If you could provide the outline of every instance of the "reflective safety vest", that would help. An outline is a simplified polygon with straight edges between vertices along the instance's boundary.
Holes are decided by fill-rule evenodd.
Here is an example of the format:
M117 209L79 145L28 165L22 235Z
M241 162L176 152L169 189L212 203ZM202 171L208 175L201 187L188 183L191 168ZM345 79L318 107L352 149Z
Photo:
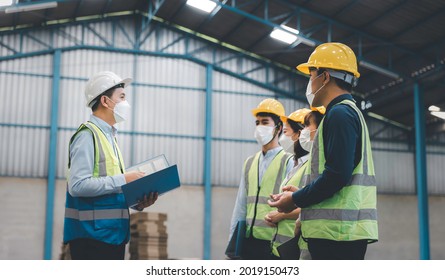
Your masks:
M280 257L279 253L277 249L280 245L290 240L295 237L295 224L296 220L290 219L284 219L277 223L277 230L275 235L272 241L272 252L275 256ZM300 187L302 178L305 172L305 168L307 161L297 169L293 169L289 175L291 177L287 180L283 181L280 187L280 193L283 186L291 186ZM294 173L292 176L292 171Z
M88 238L98 240L107 243L117 245L128 242L129 238L129 211L124 196L122 192L94 197L74 197L69 194L67 185L64 226L64 243L80 238ZM89 130L92 134L94 142L94 167L92 177L96 178L100 177L111 176L124 173L125 169L122 156L115 140L114 143L119 157L116 157L113 148L102 131L93 122L88 122L81 125L73 136L70 141L70 145L78 133L83 130ZM68 165L70 169L71 158L69 158Z
M361 159L359 163L353 171L351 179L349 183L331 197L321 202L302 209L300 216L302 227L302 234L304 238L316 238L340 241L367 240L373 242L378 240L378 231L376 201L376 186L375 175L368 129L366 123L362 114L355 104L355 103L349 100L344 100L334 106L341 104L345 104L355 110L360 120L362 129L361 134L362 149L361 150ZM304 185L307 185L315 180L324 171L325 161L323 135L323 119L320 124L313 143L308 163L309 166L303 179Z
M254 236L254 238L268 241L272 241L277 228L269 226L265 221L264 218L269 212L276 209L270 207L267 202L270 194L279 193L281 184L286 174L286 167L292 155L287 153L283 150L280 150L272 161L265 172L260 183L258 182L259 178L258 167L259 169L259 158L262 152L261 151L247 159L244 166L247 198L246 229L246 237Z

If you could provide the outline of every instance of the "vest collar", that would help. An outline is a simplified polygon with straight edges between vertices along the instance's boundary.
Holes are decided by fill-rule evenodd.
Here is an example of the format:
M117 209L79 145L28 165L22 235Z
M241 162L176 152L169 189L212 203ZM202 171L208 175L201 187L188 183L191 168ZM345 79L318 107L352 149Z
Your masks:
M309 158L309 155L311 154L308 154L303 156L299 158L298 157L297 164L297 165L305 163Z
M339 96L338 96L331 101L328 106L327 106L325 115L328 114L328 113L333 106L343 101L344 100L350 100L355 102L351 94L347 93L346 93Z
M93 115L90 116L90 121L96 125L105 135L109 135L113 137L115 137L117 133L117 129L115 127L111 126L106 122L100 118L97 117Z
M277 147L272 149L271 149L267 151L266 150L266 154L263 154L262 150L261 152L261 157L265 158L266 160L266 158L275 157L283 148L280 146Z

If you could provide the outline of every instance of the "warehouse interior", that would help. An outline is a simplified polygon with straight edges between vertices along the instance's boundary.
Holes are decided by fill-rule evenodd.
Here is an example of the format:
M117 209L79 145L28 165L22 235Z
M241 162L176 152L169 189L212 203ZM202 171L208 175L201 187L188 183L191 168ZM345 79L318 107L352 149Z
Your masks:
M444 166L445 162L445 127L440 108L445 108L444 82L445 44L445 1L361 0L310 1L304 0L211 0L207 12L192 5L186 0L0 0L0 81L2 85L0 109L0 259L59 259L61 253L69 139L81 123L87 120L91 112L84 104L84 86L89 77L99 71L107 70L135 80L128 89L128 99L133 109L130 120L119 126L118 139L127 167L164 153L171 164L177 164L182 187L160 197L156 204L144 211L166 214L167 251L169 259L223 259L228 239L230 221L245 158L259 150L253 135L255 125L250 110L266 97L276 98L283 104L287 113L308 106L305 94L308 77L296 71L295 66L306 61L316 46L326 42L341 42L351 47L357 55L360 79L352 94L365 116L370 133L377 181L380 241L368 247L367 259L445 259L445 230L441 215L445 210ZM292 36L287 42L271 37L274 30Z

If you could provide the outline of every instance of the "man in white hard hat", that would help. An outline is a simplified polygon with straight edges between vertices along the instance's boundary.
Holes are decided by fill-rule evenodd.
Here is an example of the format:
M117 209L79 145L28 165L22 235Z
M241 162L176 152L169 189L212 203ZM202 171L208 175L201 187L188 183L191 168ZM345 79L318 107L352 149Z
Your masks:
M129 212L120 186L145 176L143 172L125 172L124 162L115 138L116 132L115 124L127 120L129 116L131 108L126 99L125 88L131 81L131 79L122 79L113 72L105 71L96 74L88 81L85 90L86 106L92 108L92 114L89 121L81 125L71 139L69 145L69 156L64 228L64 243L69 243L72 259L112 259L123 260L125 255L125 245L129 240ZM140 211L154 203L157 198L157 193L151 193L140 203L135 208Z

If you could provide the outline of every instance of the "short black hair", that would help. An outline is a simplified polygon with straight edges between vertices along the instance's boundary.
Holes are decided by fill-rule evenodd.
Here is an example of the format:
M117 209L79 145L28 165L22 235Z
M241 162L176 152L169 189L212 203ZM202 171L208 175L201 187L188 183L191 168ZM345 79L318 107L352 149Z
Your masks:
M263 117L271 117L274 122L275 126L281 127L282 128L283 127L283 123L278 115L272 113L260 112L256 114L256 116ZM278 136L281 136L283 130L281 129L281 130Z
M331 78L339 88L345 91L349 92L353 91L352 90L353 85L344 81L344 80L339 79L332 76L330 76ZM320 75L325 72L329 70L328 69L322 68L310 68L310 70L315 70L317 71L317 75ZM353 75L352 73L344 71L334 70L336 71L346 73L352 75Z
M106 96L111 99L111 97L113 94L116 88L124 88L124 84L122 83L121 83L107 90L95 98L92 102L94 102L93 106L91 108L94 113L97 109L100 103L100 100L102 96Z

